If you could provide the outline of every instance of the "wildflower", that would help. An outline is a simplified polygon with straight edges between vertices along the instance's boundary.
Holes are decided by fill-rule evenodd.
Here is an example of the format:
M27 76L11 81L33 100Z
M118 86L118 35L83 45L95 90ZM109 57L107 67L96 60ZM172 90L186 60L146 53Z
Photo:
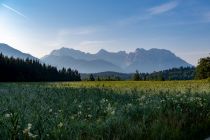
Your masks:
M92 118L92 115L90 114L87 115L89 116L87 117Z
M74 120L74 116L69 117L73 120Z
M58 127L61 127L59 128L63 127L63 123L61 121L58 125Z
M28 133L29 137L35 138L39 135L35 135L30 132Z
M32 124L30 123L28 123L28 129L30 130L32 126Z
M81 105L77 106L80 108L83 106Z
M143 95L141 98L141 100L145 100L143 99L147 98Z
M115 114L115 110L114 109L111 113L111 115L114 115Z
M112 109L110 102L109 104L108 102L107 111L111 111Z
M29 130L28 128L24 129L23 132L24 134L28 134Z
M102 104L106 102L108 102L108 100L104 98L99 102Z
M132 104L130 103L126 105L129 107L132 107Z
M29 136L30 137L35 138L39 135L35 135L30 132L30 130L32 126L31 122L30 124L29 122L27 128L23 130L23 134L25 134Z
M162 103L166 101L163 99L159 101Z
M83 113L80 111L79 110L78 115L81 115Z
M54 113L56 118L57 116L58 118L58 113L57 112Z
M11 114L5 114L6 119L7 118L9 118L13 115Z
M54 110L50 109L49 112L50 113Z

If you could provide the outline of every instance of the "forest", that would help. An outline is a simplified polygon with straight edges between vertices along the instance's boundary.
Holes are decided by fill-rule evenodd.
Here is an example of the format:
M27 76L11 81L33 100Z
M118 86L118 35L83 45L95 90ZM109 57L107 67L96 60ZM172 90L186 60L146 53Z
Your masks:
M73 70L69 68L68 69L62 68L64 69L59 70L55 67L48 65L40 63L38 60L32 60L28 59L24 60L22 59L4 56L3 54L0 54L0 82L13 82L17 81L26 82L35 82L54 81L79 81L81 80L79 72L77 70Z
M174 68L166 70L156 72L148 73L142 73L137 70L135 73L127 73L109 72L105 72L89 74L81 74L81 78L84 80L95 81L121 81L125 80L144 81L156 81L175 80L191 80L195 79L196 69L195 67L181 67L179 68Z

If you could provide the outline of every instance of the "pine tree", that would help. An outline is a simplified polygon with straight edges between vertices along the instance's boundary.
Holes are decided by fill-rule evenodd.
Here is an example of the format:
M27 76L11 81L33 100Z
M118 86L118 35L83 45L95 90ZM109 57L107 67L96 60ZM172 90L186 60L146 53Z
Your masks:
M91 81L95 81L95 79L93 75L94 74L90 74L89 80Z
M136 81L140 81L141 80L140 75L140 74L137 69L136 72L133 77L133 80Z

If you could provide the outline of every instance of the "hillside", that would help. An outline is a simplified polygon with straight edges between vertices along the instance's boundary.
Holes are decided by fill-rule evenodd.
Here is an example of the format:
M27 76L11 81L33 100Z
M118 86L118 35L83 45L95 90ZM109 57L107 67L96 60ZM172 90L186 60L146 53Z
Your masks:
M25 53L22 52L6 44L2 43L0 43L0 53L1 53L5 56L24 59L30 58L28 59L38 59L33 56L29 54Z

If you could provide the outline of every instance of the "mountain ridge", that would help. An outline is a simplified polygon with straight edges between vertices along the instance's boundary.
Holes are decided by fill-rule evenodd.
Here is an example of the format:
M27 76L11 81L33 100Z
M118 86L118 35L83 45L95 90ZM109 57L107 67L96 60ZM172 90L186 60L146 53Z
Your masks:
M0 43L0 53L1 53L6 56L11 57L25 59L29 58L27 59L33 59L37 60L39 59L27 53L24 53L8 45L4 43Z
M133 71L138 70L141 72L150 72L163 70L171 68L184 67L188 67L193 66L180 58L170 51L165 49L160 49L154 48L147 50L146 50L142 48L138 48L133 52L120 51L116 52L110 52L104 49L100 49L97 53L93 53L93 54L80 51L81 50L74 50L76 49L62 47L62 48L55 50L54 50L49 54L41 58L42 61L51 64L55 66L61 67L64 66L62 61L65 61L70 63L64 67L68 66L70 67L76 65L72 65L70 62L72 58L74 59L74 61L78 60L78 62L74 62L76 63L80 63L79 61L84 60L88 62L90 62L98 60L104 60L101 64L97 64L98 66L96 67L101 67L103 71L99 71L97 70L95 65L90 64L89 66L89 70L85 70L85 69L78 66L74 67L77 69L81 71L81 72L90 73L100 72L107 71L124 72L126 73L135 72ZM107 64L108 69L106 68L103 69L103 62ZM67 57L65 56L69 56L68 60L63 60ZM57 56L59 60L52 57Z

